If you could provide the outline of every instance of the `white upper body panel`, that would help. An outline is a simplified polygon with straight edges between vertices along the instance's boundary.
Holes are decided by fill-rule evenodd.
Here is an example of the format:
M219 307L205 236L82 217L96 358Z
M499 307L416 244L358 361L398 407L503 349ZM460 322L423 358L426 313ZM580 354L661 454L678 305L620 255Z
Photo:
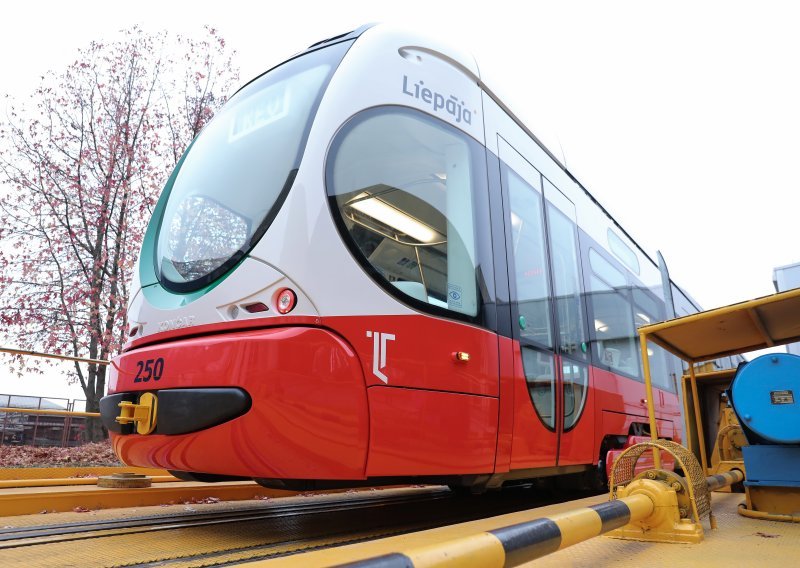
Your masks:
M325 185L326 161L334 137L347 121L365 109L390 105L408 106L453 125L498 155L500 139L507 143L557 188L558 194L546 196L596 241L609 250L608 231L613 230L636 254L641 270L637 277L661 297L659 271L559 164L483 87L474 57L438 43L382 24L365 30L352 44L331 79L314 118L299 169L290 192L272 224L244 261L212 289L192 301L175 294L175 301L157 308L149 302L138 280L138 265L134 275L129 316L132 327L138 327L135 338L179 327L277 315L274 297L284 287L293 288L299 299L291 315L316 317L374 314L396 315L417 313L375 283L354 258L343 241L332 216ZM249 313L243 308L258 301L269 307L267 312Z
M291 287L298 295L297 307L291 313L295 316L316 316L376 314L395 315L417 313L376 285L352 257L333 221L325 187L325 164L331 141L342 125L359 112L376 106L397 105L415 108L449 123L483 144L483 121L477 65L472 57L388 26L380 25L366 30L353 44L332 77L315 116L298 173L286 200L270 227L245 260L226 279L197 299L160 308L153 306L139 290L138 277L134 282L130 312L131 326L142 326L134 338L179 327L277 315L274 309L274 295L284 287ZM251 315L242 309L248 304L261 301L271 310Z
M396 105L413 107L446 121L483 143L483 122L480 110L480 90L473 74L475 64L463 56L437 52L430 43L385 26L377 26L366 31L351 47L329 84L314 121L298 176L282 210L251 255L281 270L294 281L300 283L305 294L314 300L320 315L406 314L415 312L390 295L375 283L352 257L333 221L325 187L325 165L331 141L344 123L359 112L377 106Z

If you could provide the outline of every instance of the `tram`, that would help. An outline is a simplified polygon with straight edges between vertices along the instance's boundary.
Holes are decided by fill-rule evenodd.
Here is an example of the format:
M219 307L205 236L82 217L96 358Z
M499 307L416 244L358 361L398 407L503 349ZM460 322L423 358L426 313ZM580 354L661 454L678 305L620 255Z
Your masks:
M149 224L131 289L129 338L122 354L115 358L101 412L116 453L126 464L165 468L188 480L254 479L266 486L298 489L421 481L484 489L536 478L572 475L586 479L602 477L606 453L647 428L647 412L636 327L698 308L483 82L471 55L381 24L323 41L251 81L236 93L189 147L169 178ZM680 440L679 364L655 345L650 353L660 436ZM120 405L152 410L145 423L120 420Z

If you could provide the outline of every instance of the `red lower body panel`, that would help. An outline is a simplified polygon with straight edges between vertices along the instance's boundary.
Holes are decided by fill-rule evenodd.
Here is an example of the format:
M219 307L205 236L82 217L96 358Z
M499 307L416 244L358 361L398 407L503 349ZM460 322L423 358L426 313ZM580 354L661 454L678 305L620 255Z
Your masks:
M425 336L403 327L386 327L370 321L364 329L351 328L347 336L365 352L360 356L339 333L324 328L301 326L237 331L171 341L130 350L113 361L108 394L223 387L245 390L253 404L239 417L189 434L162 435L112 434L115 451L127 464L193 472L279 479L361 480L370 477L470 475L566 465L598 463L600 445L605 435L627 435L633 422L646 422L646 412L641 411L644 388L641 383L592 368L583 416L571 431L563 431L564 402L558 399L556 428L548 429L535 411L523 370L519 344L510 340L459 328L460 335L427 342L428 352L420 346ZM670 418L677 413L677 396L659 404L659 435L674 438L678 435ZM468 362L456 361L452 353L467 349L474 357ZM386 364L372 361L378 345L384 352ZM374 341L388 330L392 340L385 345ZM461 384L468 392L447 392ZM559 358L554 358L554 368L564 368ZM560 377L557 384L560 398L564 388ZM389 383L384 385L377 372L381 372Z
M497 440L498 398L432 391L386 387L371 387L368 392L370 411L370 446L367 473L368 477L406 475L448 475L493 472Z
M160 467L174 470L258 477L298 479L364 479L369 429L366 390L360 362L350 346L337 335L322 329L303 327L292 327L233 333L175 341L130 351L117 358L111 374L109 393L144 391L158 392L159 388L237 387L246 391L252 399L252 407L244 415L219 425L193 433L172 436L156 435L145 436L112 434L114 448L121 459L130 465ZM163 372L158 381L136 382L137 362L163 358Z

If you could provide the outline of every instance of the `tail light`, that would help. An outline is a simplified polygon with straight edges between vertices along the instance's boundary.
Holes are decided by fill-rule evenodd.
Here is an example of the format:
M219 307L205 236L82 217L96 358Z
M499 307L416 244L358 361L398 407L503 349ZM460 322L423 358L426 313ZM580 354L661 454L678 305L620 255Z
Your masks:
M285 288L278 293L276 301L277 306L277 311L281 314L287 314L293 310L297 301L297 296L291 289Z

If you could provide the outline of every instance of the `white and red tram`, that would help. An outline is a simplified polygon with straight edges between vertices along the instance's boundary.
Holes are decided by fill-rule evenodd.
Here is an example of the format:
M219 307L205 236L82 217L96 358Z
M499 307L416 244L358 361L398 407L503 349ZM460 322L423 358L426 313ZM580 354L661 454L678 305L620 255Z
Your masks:
M129 465L162 467L194 479L253 478L268 486L298 488L421 480L485 487L542 476L603 473L605 453L646 428L646 409L636 327L665 317L669 310L694 311L693 303L672 283L586 191L485 86L472 56L387 26L377 24L317 44L245 85L225 106L188 149L168 181L149 225L132 287L129 342L115 362L101 411L117 454ZM678 364L656 347L651 360L660 435L679 440ZM145 392L158 400L156 423L146 436L116 422L120 401L136 403Z

